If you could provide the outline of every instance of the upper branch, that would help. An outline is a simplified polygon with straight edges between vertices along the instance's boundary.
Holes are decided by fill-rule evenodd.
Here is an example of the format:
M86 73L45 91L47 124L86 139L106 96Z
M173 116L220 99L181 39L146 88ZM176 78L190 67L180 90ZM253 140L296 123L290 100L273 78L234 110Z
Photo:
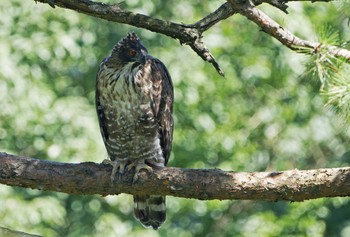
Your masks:
M232 5L233 9L239 13L245 16L250 20L257 24L263 31L272 36L278 40L283 44L291 49L296 51L308 53L310 51L305 51L306 48L312 49L312 52L318 52L320 46L324 47L328 52L330 54L336 57L343 58L350 61L350 51L346 49L341 48L334 46L324 46L318 42L314 42L301 39L294 35L289 31L281 26L267 15L263 12L254 6L250 1L246 1L242 3L236 0L228 0Z
M193 25L180 24L168 21L161 20L156 18L122 9L119 3L113 5L87 0L77 0L73 1L69 0L33 0L35 1L49 4L52 6L57 6L73 10L92 16L111 21L130 25L141 28L147 29L154 32L160 33L179 40L181 44L187 44L204 60L212 64L221 76L225 74L224 73L207 47L202 40L202 32L208 29L208 28L203 27L203 24L191 24ZM213 20L208 24L211 26L219 21L228 17L229 16L221 16L221 14L225 14L226 12L219 11L216 17L217 20Z
M287 13L287 7L286 3L292 1L310 1L308 0L252 0L252 3L248 0L231 0L221 5L218 9L202 19L193 24L181 24L163 20L125 10L118 4L111 5L87 0L33 0L38 2L47 3L51 5L74 10L89 15L103 19L130 25L150 30L155 32L160 33L179 40L181 44L187 44L204 60L212 64L221 76L225 75L214 57L204 43L202 39L202 33L212 27L212 26L236 13L242 14L262 28L266 32L288 47L294 50L302 50L306 48L313 49L315 53L321 44L320 43L303 40L295 36L290 32L282 27L252 4L259 5L263 3L267 3L276 7ZM327 46L326 48L333 56L350 59L350 51L345 49L339 48L335 46ZM310 0L313 2L327 2L333 0Z
M226 19L236 13L230 4L226 2L227 3L222 4L219 8L194 24L189 26L200 29L201 32L203 32L207 30L217 23L221 21Z
M142 171L137 182L133 183L133 172L126 173L121 180L112 184L110 179L111 169L109 165L98 164L90 162L75 164L53 162L37 159L20 157L0 152L0 183L8 185L51 191L55 191L85 195L97 194L106 195L124 193L149 195L154 194L207 200L216 199L267 200L274 201L278 200L299 201L323 197L350 196L350 167L312 170L293 170L281 172L255 172L251 173L241 172L227 172L217 169L185 169L169 167L154 170L152 174Z

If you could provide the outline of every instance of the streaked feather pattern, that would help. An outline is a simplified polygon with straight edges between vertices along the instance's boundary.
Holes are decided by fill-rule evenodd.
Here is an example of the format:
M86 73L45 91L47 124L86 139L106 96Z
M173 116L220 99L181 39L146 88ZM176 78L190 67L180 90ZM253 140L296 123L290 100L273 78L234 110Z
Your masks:
M170 156L172 145L173 123L173 85L167 69L161 61L149 55L136 34L130 33L113 48L111 55L102 61L97 75L96 86L96 106L101 132L109 157L115 164L120 174L124 168L125 164L134 165L136 171L141 168L158 166L162 167L166 165ZM166 217L165 206L165 196L150 196L134 196L134 215L144 226L156 229L164 222Z

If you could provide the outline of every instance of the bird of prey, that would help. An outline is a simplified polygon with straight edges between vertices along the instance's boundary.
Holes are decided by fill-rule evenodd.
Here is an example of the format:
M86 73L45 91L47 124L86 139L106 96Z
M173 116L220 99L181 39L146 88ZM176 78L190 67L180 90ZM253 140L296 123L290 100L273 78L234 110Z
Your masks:
M96 81L96 108L102 137L113 169L111 177L113 182L115 175L120 179L125 171L135 169L134 181L136 181L140 170L145 169L151 172L153 167L163 167L167 164L172 148L173 124L173 103L174 97L172 81L168 71L162 62L148 54L147 49L142 45L138 36L134 33L128 33L126 37L120 40L114 47L110 55L101 62ZM134 215L146 227L152 227L157 230L166 219L165 196L147 195L134 196Z

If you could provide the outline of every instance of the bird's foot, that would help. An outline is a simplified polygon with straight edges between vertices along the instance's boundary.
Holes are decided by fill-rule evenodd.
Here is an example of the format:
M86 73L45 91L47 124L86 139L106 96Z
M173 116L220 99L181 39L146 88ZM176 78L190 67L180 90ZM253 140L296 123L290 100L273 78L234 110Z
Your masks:
M135 173L133 179L133 183L134 183L138 180L138 176L141 169L145 169L149 172L153 172L153 168L150 166L146 164L145 164L144 160L136 160L132 162L127 166L127 169L128 171L132 169L133 168L135 168Z
M103 160L102 164L108 164L112 166L113 167L111 175L111 182L113 183L115 179L116 174L118 173L118 180L121 180L121 177L124 173L126 167L128 163L127 161L120 161L116 160L112 161L108 159L104 159L106 160Z

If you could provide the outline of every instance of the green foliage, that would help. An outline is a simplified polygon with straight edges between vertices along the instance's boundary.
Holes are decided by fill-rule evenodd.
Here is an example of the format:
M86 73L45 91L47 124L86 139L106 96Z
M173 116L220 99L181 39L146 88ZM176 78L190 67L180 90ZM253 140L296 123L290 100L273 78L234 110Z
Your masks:
M304 67L306 58L291 51L265 34L243 17L235 16L223 22L206 32L203 39L215 55L226 74L226 79L221 78L211 66L203 61L187 46L181 46L174 40L154 33L93 18L74 12L29 1L14 0L0 2L0 98L2 105L0 112L0 150L16 154L65 162L101 161L107 157L99 131L94 105L94 91L95 77L99 62L109 54L114 44L129 31L137 32L152 55L162 60L168 68L173 79L175 88L175 128L173 152L169 165L192 168L216 168L239 171L258 171L348 166L350 161L349 140L350 133L333 110L325 109L325 96L319 93L320 83L332 102L342 102L341 107L349 102L347 69L344 63L324 54L321 46L320 54L314 55L310 62L313 67ZM132 198L128 195L103 197L95 196L79 196L0 186L0 226L44 236L65 236L69 237L94 236L263 236L347 236L349 231L349 201L343 198L313 200L301 203L234 201L201 201L167 197L168 220L158 232L143 228L132 216ZM285 27L300 37L310 40L316 39L316 31L326 25L333 25L325 31L324 42L340 44L349 40L349 26L345 16L339 16L337 5L318 3L291 3L288 16L270 8L269 13ZM220 2L197 2L190 4L186 1L136 1L123 2L129 9L168 20L194 22L219 6ZM326 80L320 82L310 79L320 75ZM312 74L301 75L313 68Z
M334 77L329 83L328 87L325 89L321 91L328 99L326 105L338 113L339 117L341 117L344 121L344 122L348 123L350 122L349 117L350 119L350 81L348 77L348 73L350 69L348 65L347 65L345 70L340 74L334 76Z
M310 53L311 55L309 61L308 59L307 67L312 76L319 79L321 83L321 89L328 85L329 80L335 76L342 65L343 61L335 57L334 55L330 54L328 47L331 45L339 45L340 41L338 32L334 31L331 27L322 27L320 31L320 35L319 39L320 45L317 49Z
M306 64L307 72L309 74L313 77L320 80L321 84L321 91L328 99L326 104L335 109L345 121L350 122L349 118L350 116L350 83L349 76L350 66L345 60L336 57L329 52L329 46L335 46L346 47L348 43L342 43L339 32L329 26L321 28L319 35L319 41L321 44L318 49L308 53L312 54Z

